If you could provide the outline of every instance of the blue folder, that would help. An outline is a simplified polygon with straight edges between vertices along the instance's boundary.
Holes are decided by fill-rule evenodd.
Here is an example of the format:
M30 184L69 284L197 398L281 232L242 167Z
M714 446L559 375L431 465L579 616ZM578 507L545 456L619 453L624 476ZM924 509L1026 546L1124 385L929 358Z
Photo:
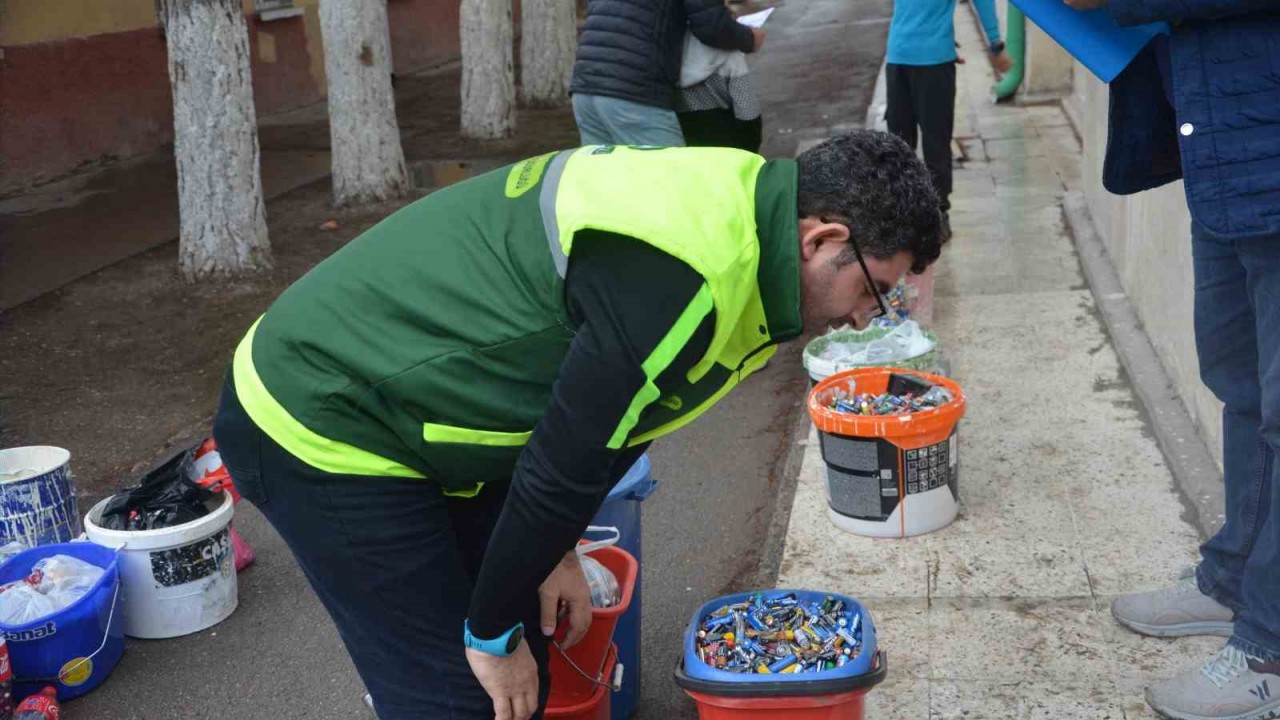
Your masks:
M1028 17L1101 80L1108 83L1127 66L1155 35L1169 32L1169 26L1162 22L1130 27L1119 27L1105 9L1078 11L1071 8L1061 0L1012 0Z

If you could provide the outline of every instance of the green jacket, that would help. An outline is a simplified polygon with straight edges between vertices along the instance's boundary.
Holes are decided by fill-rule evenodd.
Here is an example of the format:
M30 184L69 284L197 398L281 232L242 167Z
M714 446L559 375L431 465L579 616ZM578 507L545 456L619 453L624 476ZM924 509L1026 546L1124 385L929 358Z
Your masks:
M232 368L238 397L253 421L285 449L312 466L331 473L432 478L453 494L473 494L483 482L510 480L517 456L548 405L551 388L575 332L564 303L564 277L578 230L598 229L639 239L684 261L705 279L704 287L642 366L648 379L608 442L611 448L647 441L689 423L768 359L776 344L801 332L795 164L727 149L648 149L602 146L544 155L442 190L399 210L326 260L286 290L250 330L238 348ZM679 352L700 322L714 311L716 333L682 390L662 399L653 381Z

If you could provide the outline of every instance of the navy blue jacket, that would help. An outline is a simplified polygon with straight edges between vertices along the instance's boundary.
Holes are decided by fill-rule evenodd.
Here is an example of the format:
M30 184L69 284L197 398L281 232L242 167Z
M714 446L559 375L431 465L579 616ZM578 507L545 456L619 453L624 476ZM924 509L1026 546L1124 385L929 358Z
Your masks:
M1155 45L1149 47L1111 83L1110 129L1103 173L1103 185L1114 194L1131 194L1184 178L1188 205L1194 219L1216 233L1237 238L1280 233L1280 0L1108 0L1109 13L1122 26L1164 20L1174 25L1168 48L1173 107L1169 107Z
M609 96L666 109L675 109L685 33L687 29L702 43L711 47L750 53L754 48L754 35L748 27L739 23L720 0L588 0L586 16L580 36L571 86L571 93Z

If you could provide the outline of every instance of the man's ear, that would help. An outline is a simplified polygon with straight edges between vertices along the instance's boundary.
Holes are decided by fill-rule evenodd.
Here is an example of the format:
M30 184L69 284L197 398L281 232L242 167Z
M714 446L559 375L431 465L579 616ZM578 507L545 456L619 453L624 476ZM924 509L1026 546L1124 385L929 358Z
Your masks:
M850 235L849 228L842 223L824 222L819 218L812 216L800 219L799 231L801 259L807 261L812 260L825 246L836 245L842 245L848 242ZM827 252L834 248L828 247Z

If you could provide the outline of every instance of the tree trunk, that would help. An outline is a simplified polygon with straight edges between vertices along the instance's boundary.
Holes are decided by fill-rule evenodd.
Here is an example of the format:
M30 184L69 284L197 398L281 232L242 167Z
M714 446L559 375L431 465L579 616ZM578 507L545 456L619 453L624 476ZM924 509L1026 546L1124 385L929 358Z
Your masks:
M240 0L164 0L164 17L169 69L174 106L175 141L180 217L179 261L181 274L189 281L242 274L272 267L260 173L258 137L252 90L247 32Z
M577 41L575 0L522 0L521 42L522 98L526 104L543 107L564 105L569 99L569 89L575 58Z
M390 46L386 0L321 0L319 9L328 86L334 200L337 205L353 205L401 197L408 193L409 183L395 112L395 102L391 80Z
M461 130L464 135L477 138L497 138L513 135L516 123L513 54L512 0L461 0L462 101L461 116Z

